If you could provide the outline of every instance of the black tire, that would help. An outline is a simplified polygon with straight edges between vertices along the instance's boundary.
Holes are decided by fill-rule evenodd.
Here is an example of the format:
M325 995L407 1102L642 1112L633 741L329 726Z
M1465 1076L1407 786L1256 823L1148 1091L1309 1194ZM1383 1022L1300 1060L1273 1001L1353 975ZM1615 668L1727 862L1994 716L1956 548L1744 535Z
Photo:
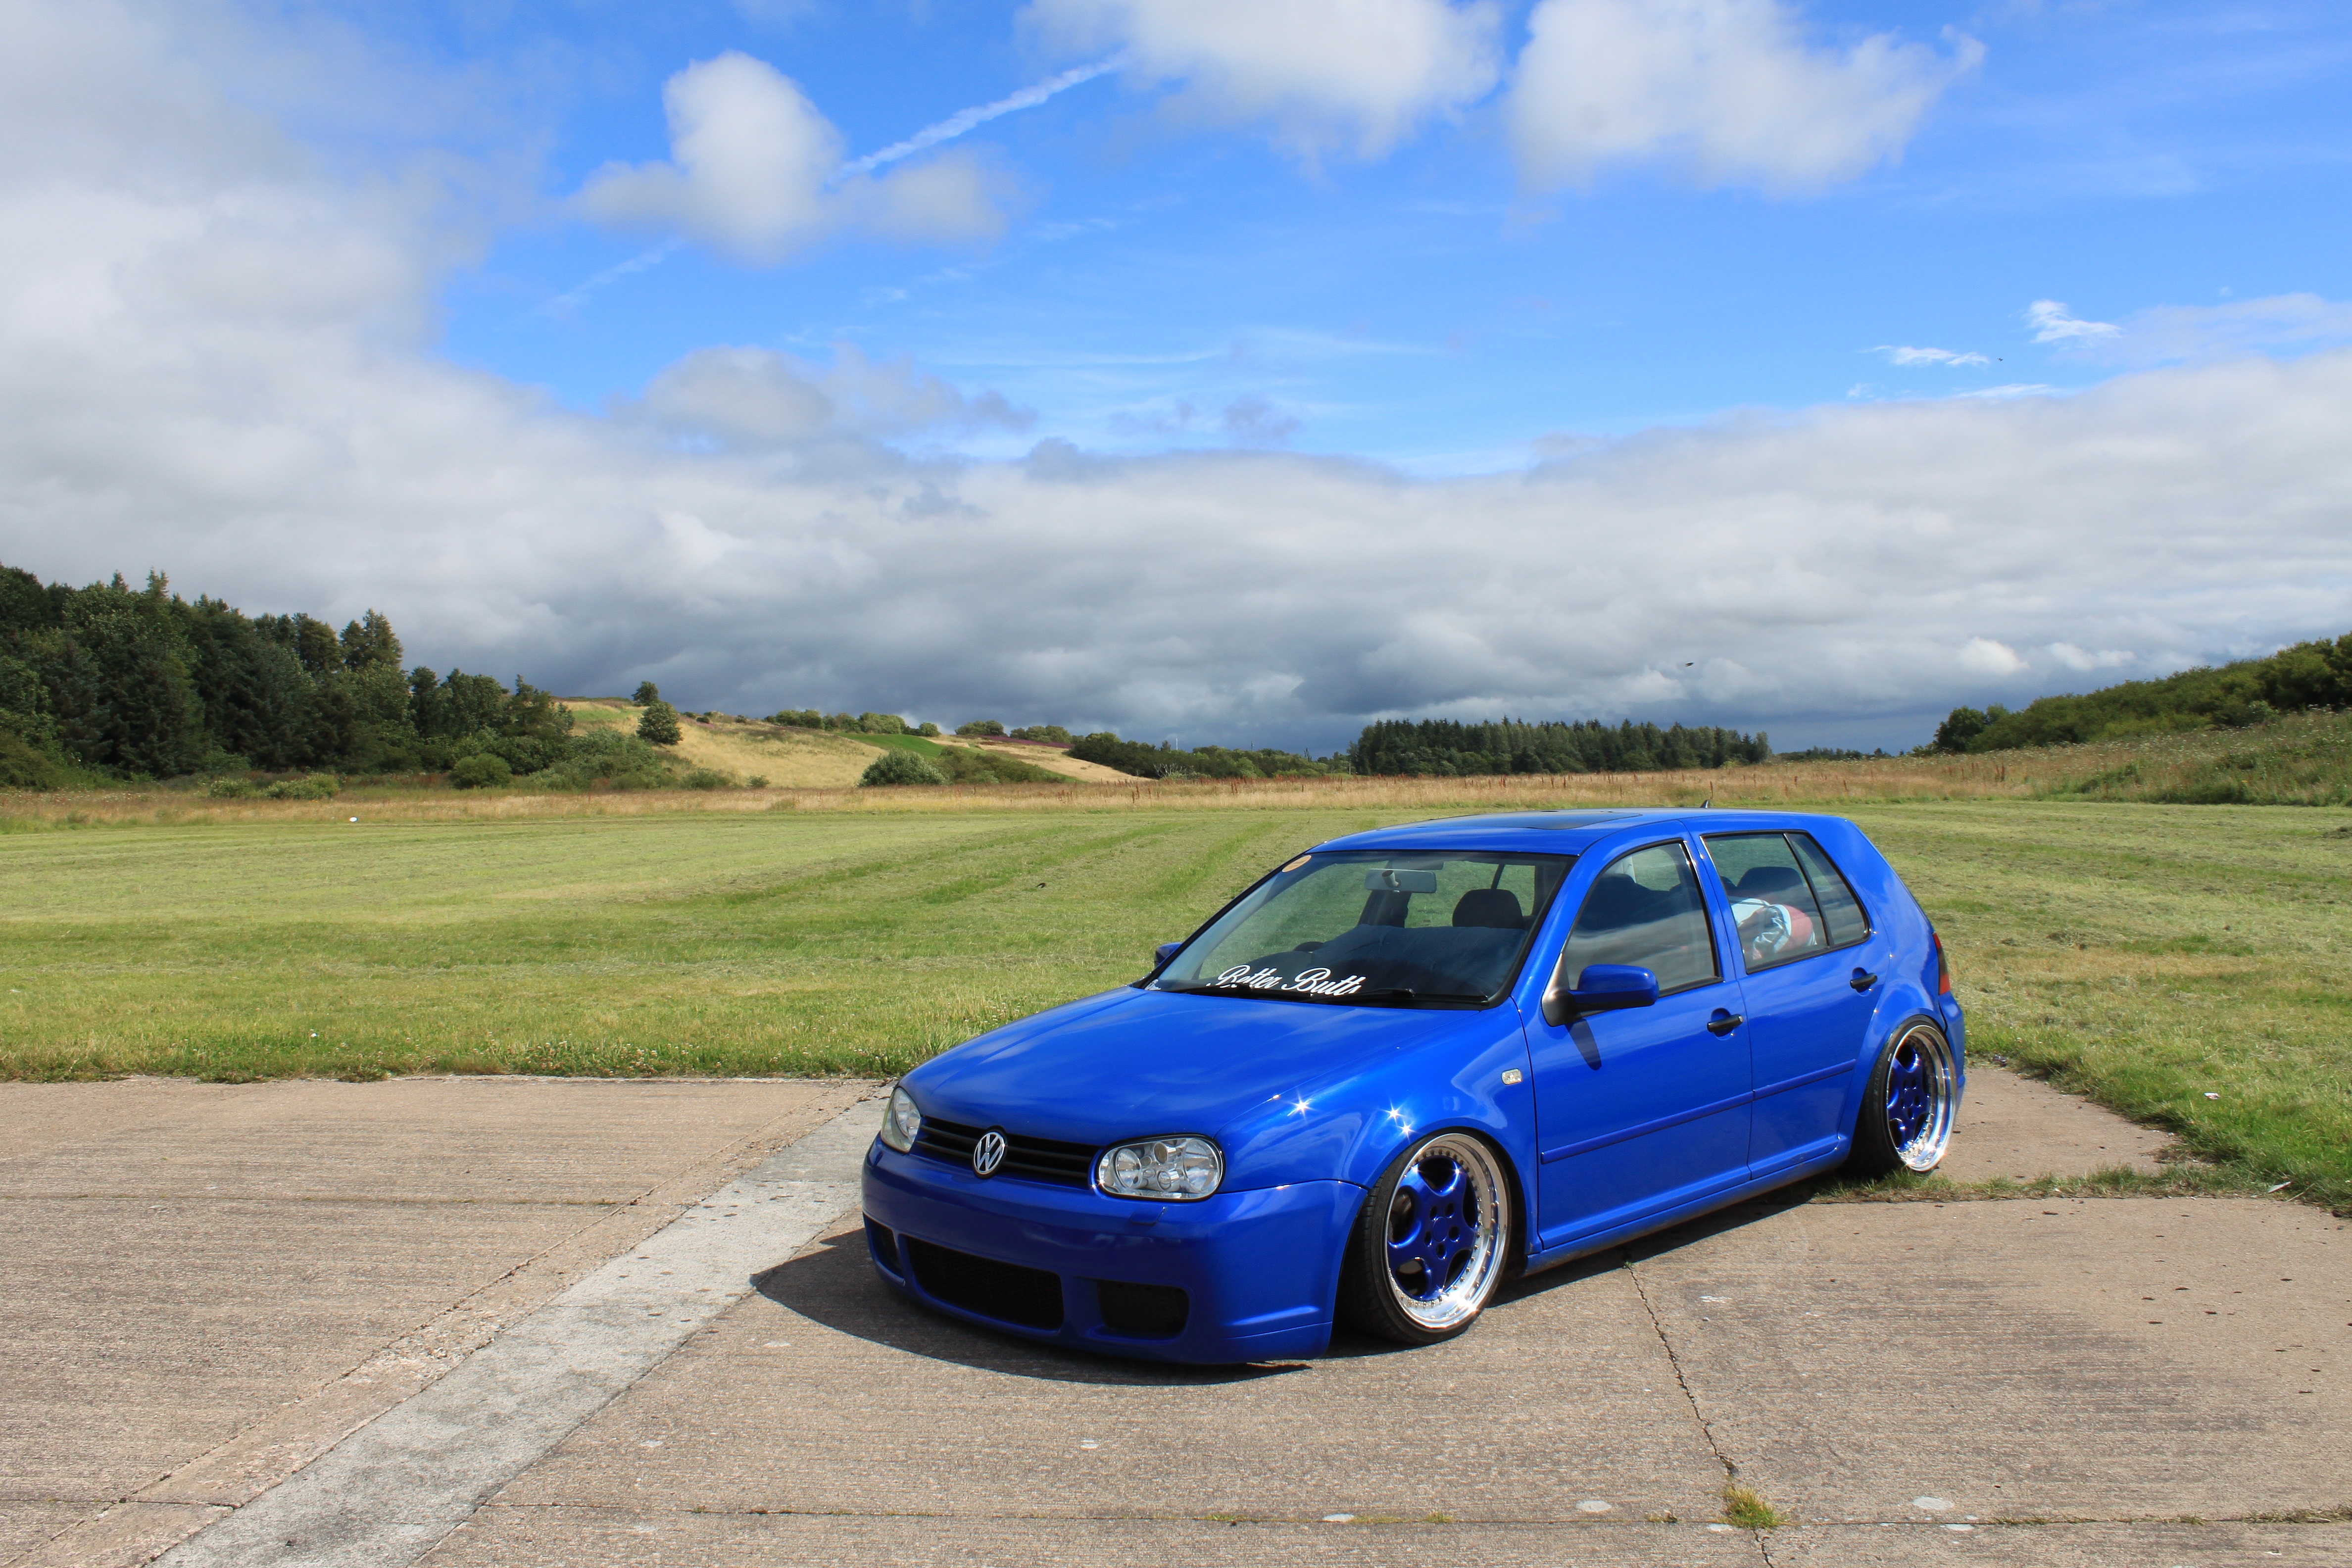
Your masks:
M1500 1156L1484 1139L1465 1131L1447 1130L1418 1138L1394 1159L1368 1194L1350 1232L1337 1301L1339 1321L1369 1334L1409 1345L1433 1345L1470 1328L1507 1273L1514 1253L1513 1189Z
M1853 1174L1872 1178L1904 1169L1922 1174L1934 1170L1948 1148L1957 1106L1957 1078L1949 1045L1940 1027L1925 1017L1914 1017L1895 1032L1874 1066L1858 1113L1847 1169Z

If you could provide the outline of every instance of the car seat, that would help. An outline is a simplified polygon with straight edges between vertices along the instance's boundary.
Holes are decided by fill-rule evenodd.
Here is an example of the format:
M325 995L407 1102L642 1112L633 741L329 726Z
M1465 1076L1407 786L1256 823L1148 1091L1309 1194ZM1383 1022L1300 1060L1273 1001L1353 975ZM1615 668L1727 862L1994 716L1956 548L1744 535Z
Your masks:
M1451 923L1455 927L1524 929L1526 921L1516 893L1506 888L1473 889L1463 895L1454 908Z

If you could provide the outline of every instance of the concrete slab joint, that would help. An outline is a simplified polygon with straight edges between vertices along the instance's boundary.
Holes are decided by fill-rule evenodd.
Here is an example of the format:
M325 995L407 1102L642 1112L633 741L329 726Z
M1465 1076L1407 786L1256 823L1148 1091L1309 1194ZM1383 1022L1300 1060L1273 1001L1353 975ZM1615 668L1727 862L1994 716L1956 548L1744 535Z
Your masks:
M471 1515L483 1501L751 1289L755 1274L795 1252L857 1202L856 1173L874 1128L870 1110L855 1105L779 1152L510 1327L424 1391L361 1428L260 1497L193 1535L159 1559L163 1568L378 1568L415 1561Z

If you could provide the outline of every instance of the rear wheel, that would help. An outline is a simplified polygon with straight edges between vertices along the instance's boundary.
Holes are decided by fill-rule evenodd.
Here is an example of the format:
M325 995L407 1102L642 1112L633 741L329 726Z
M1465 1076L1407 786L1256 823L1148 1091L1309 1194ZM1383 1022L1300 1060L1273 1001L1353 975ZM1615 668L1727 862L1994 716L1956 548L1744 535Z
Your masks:
M1900 1030L1883 1053L1870 1079L1858 1118L1849 1164L1857 1173L1874 1176L1901 1169L1921 1173L1932 1171L1944 1156L1951 1134L1957 1104L1957 1080L1950 1046L1940 1030L1924 1020L1916 1020Z
M1498 1159L1484 1141L1467 1132L1448 1131L1425 1138L1397 1157L1369 1194L1351 1235L1338 1301L1341 1320L1366 1332L1407 1344L1431 1344L1460 1333L1473 1322L1504 1276L1512 1232L1511 1191Z

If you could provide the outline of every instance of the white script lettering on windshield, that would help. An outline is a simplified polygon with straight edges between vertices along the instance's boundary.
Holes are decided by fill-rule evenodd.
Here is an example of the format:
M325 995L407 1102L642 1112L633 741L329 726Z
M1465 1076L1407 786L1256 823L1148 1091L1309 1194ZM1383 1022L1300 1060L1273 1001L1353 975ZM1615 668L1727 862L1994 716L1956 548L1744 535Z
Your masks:
M1216 975L1216 985L1339 996L1354 994L1363 986L1366 977L1359 973L1334 981L1328 968L1307 969L1294 978L1282 975L1278 971L1269 968L1253 972L1248 965L1237 965Z

